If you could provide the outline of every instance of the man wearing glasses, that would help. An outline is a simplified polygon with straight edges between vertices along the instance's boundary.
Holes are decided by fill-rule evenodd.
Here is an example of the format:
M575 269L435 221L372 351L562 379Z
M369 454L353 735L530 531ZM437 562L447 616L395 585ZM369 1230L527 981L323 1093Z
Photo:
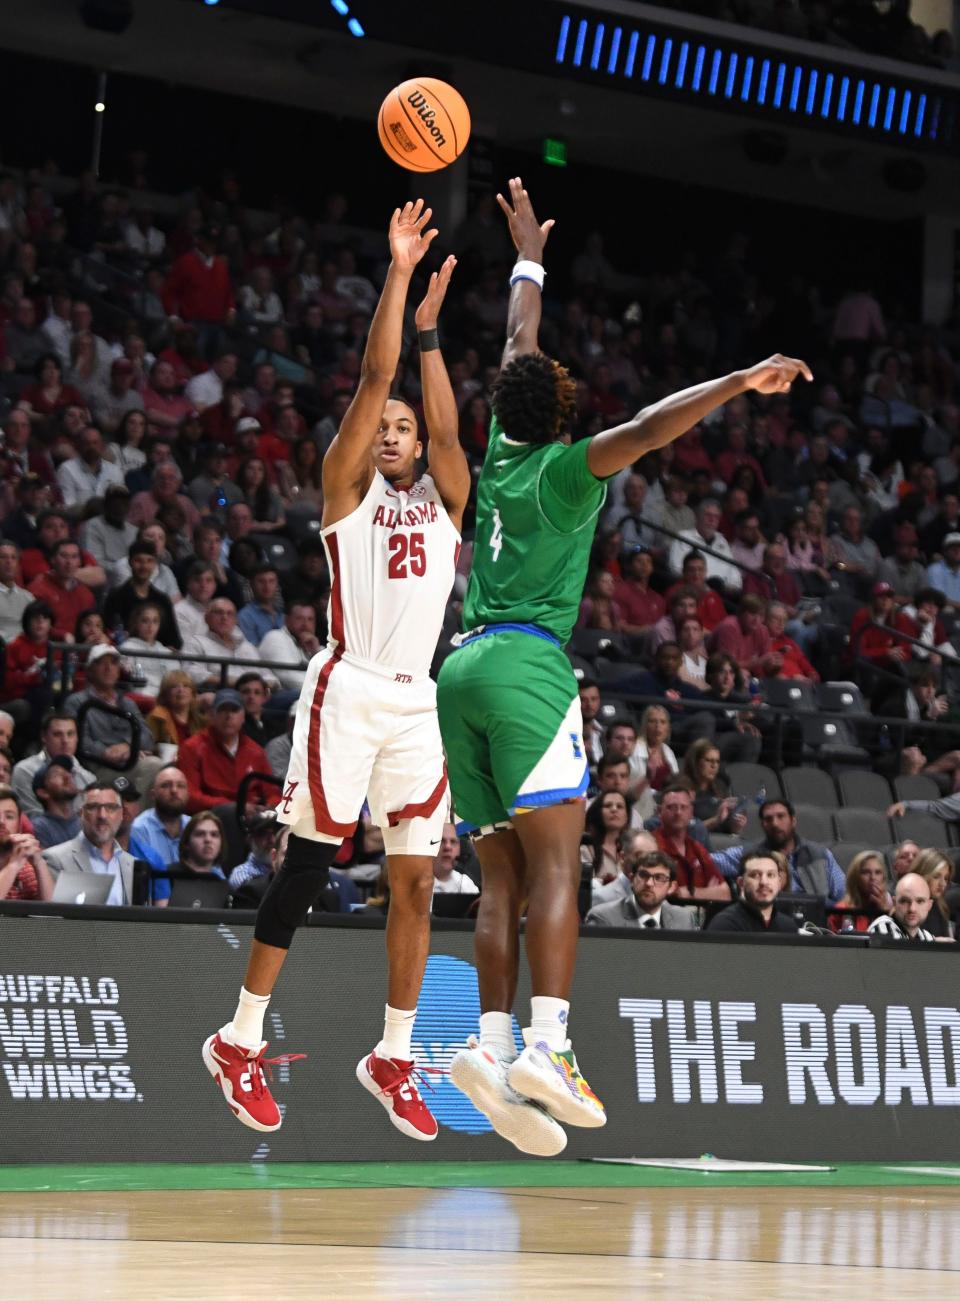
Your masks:
M108 905L133 904L133 857L122 849L116 839L123 816L121 797L110 784L97 783L85 789L80 813L81 833L73 839L44 852L44 857L55 879L63 871L102 874L112 877L111 891L106 901Z
M586 918L587 924L646 929L696 930L696 909L670 904L665 900L676 881L676 862L660 849L654 852L632 853L624 856L623 868L632 885L631 893L612 902L601 904L591 909Z

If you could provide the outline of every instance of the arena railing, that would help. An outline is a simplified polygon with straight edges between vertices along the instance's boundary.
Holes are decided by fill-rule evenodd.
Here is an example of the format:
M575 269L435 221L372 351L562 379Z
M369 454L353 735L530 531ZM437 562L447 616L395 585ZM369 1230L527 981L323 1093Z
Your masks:
M254 672L261 669L304 672L305 663L262 659L253 661L226 654L219 656L189 654L169 648L155 651L137 650L124 656L122 644L115 648L121 657L137 661L148 660L159 660L218 665L220 672L219 687L228 686L228 670L231 666ZM55 690L58 674L60 678L60 690L65 693L72 691L72 675L82 666L91 647L85 646L72 642L48 642L45 672L45 683ZM58 654L61 661L57 665Z
M944 663L955 669L960 668L960 655L953 651L945 652L903 631L876 621L870 621L862 626L851 639L850 652L857 666L867 668L883 676L889 680L904 682L908 681L903 675L876 663L860 654L860 645L866 632L873 629L881 630L901 643L910 645L924 651L926 659L936 656Z
M766 582L773 599L778 599L775 580L763 570L754 570L720 551L706 544L692 542L690 538L663 525L640 517L641 528L646 528L685 544L690 550L717 560L738 570L744 577L752 576ZM627 518L638 518L627 513L621 516L620 523Z

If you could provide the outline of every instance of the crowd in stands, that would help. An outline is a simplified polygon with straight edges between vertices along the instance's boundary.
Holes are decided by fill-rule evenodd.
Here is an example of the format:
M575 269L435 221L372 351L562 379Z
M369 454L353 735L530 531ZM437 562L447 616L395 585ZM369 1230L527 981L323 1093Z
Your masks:
M350 225L347 200L333 194L320 221L289 212L270 220L244 207L236 178L159 218L142 183L121 190L84 176L72 187L50 168L0 178L0 634L5 644L0 700L0 807L9 802L12 838L0 876L0 898L49 897L64 867L114 876L109 902L167 904L181 883L202 875L249 904L277 861L278 833L272 811L289 758L292 713L307 662L323 643L329 578L320 536L322 460L356 388L367 330L383 275L383 239ZM783 891L851 910L852 929L899 917L900 896L924 890L884 858L895 821L918 801L885 787L891 822L867 859L846 855L843 835L807 840L803 812L772 789L731 790L724 775L739 765L879 768L885 782L921 777L925 817L951 827L960 786L958 615L960 604L960 372L955 332L889 318L886 304L862 283L837 291L795 277L762 284L741 235L721 250L692 250L681 266L638 277L614 268L595 234L568 267L551 268L540 341L577 379L576 439L591 435L677 388L757 359L776 346L809 360L817 381L789 396L739 398L611 481L570 655L579 679L592 787L583 855L591 921L631 916L657 896L682 926L755 897L750 917L763 916L772 861ZM505 321L511 246L491 195L483 193L450 241L460 260L440 331L475 481L482 464ZM341 851L331 907L389 900L379 835L365 814ZM475 858L449 833L436 864L437 894L475 894ZM471 559L470 514L438 659L450 652ZM823 718L838 682L856 710L812 739L802 717ZM396 388L419 409L418 368L411 320ZM931 869L931 916L948 906Z
M740 23L775 34L854 48L866 52L934 67L955 67L955 44L950 30L943 29L931 34L911 16L911 0L660 0L664 6L729 22Z

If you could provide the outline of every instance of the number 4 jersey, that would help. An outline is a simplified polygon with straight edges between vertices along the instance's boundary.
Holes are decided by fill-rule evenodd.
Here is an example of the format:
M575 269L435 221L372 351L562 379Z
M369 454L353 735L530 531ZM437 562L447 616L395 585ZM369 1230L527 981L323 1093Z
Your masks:
M353 658L394 670L398 678L418 680L429 673L453 582L461 539L448 515L432 477L424 475L407 490L398 490L376 470L369 490L356 510L322 532L330 569L331 587L328 609L329 647Z
M488 448L478 488L476 533L471 573L464 606L464 630L497 623L533 623L556 637L563 645L570 639L577 618L593 540L595 522L605 498L605 485L589 471L586 458L589 440L573 443L530 444L512 441L493 417Z

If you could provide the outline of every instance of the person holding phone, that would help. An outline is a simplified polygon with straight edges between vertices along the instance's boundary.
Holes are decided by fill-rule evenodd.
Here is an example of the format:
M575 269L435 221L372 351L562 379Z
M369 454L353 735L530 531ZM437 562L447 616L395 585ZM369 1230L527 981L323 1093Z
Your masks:
M688 747L683 763L683 775L688 778L695 788L694 803L695 816L702 822L708 831L738 836L746 826L745 809L748 801L731 795L728 783L722 774L720 752L711 738L701 738Z

